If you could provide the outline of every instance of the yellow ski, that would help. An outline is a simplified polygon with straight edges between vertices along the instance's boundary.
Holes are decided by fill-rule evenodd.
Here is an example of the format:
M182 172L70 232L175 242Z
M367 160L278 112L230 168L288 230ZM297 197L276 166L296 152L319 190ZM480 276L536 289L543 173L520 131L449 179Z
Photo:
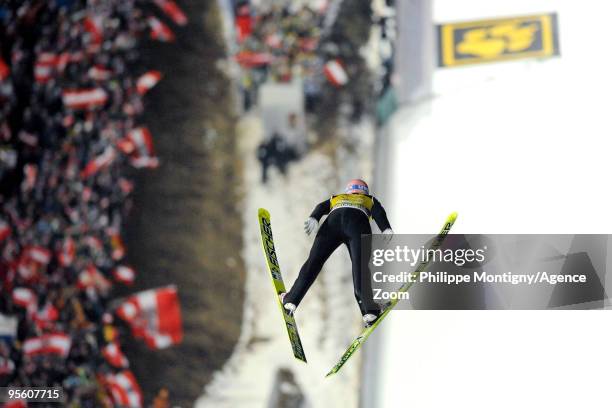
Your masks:
M284 320L291 345L295 358L306 363L306 359L299 335L297 325L294 317L288 313L280 301L279 294L286 292L279 265L274 244L271 226L270 213L261 207L258 211L258 216L264 253L276 295L276 300L281 311Z
M327 373L326 377L337 373L351 356L355 353L391 310L395 307L399 300L395 297L384 310L378 319L370 326L364 329L361 333L351 344L344 353L337 364ZM454 223L457 217L457 213L453 212L447 219L443 227L429 248L435 250L441 246L444 240ZM417 269L412 274L413 276L418 277L418 275L426 269L429 264L429 260L427 259L418 265ZM397 292L400 293L406 292L412 286L412 282L408 281L401 286Z

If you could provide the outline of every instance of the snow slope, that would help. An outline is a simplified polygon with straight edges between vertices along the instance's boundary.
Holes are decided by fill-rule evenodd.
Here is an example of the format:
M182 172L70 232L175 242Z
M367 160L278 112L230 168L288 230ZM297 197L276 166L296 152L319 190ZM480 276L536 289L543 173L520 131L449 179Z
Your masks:
M293 282L310 249L312 240L303 233L302 224L316 204L336 192L346 179L369 174L368 162L361 162L356 154L344 149L339 150L336 162L343 164L339 170L329 157L315 151L293 165L285 178L273 169L268 185L260 185L260 166L255 156L255 150L262 137L262 123L256 116L247 116L240 125L241 147L244 163L244 244L243 255L246 266L246 279L244 317L241 336L232 357L206 388L204 394L196 403L196 407L268 407L278 369L285 368L291 370L305 398L305 407L356 407L358 403L360 356L356 355L338 375L325 379L325 375L360 329L360 314L354 299L348 253L343 246L330 258L297 312L296 317L308 361L307 365L294 360L263 257L256 213L259 206L269 210L281 269L287 286ZM371 135L372 129L365 125L352 130ZM360 146L350 150L367 154L372 146ZM353 138L351 143L359 143Z

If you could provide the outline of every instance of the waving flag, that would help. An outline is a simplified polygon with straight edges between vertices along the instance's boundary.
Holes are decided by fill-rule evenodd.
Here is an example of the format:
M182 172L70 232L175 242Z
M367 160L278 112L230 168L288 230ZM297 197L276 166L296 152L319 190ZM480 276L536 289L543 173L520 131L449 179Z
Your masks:
M161 72L153 70L149 71L138 78L136 86L137 86L137 92L142 95L149 91L151 89L159 82L162 77Z
M147 20L148 24L151 29L150 36L152 39L164 42L172 42L175 40L175 36L171 29L168 26L155 17L151 16Z
M40 246L30 246L25 248L24 253L25 257L29 260L31 260L39 264L45 265L49 263L52 255L51 251L44 247Z
M150 348L157 349L165 348L182 340L183 333L179 300L175 285L141 292L129 297L117 310L117 315L130 324L134 337L143 338Z
M128 408L139 408L143 406L143 394L132 372L128 370L125 370L117 374L107 374L105 378L108 387L113 400L115 402L116 406Z
M241 65L248 68L263 66L269 64L274 60L272 54L263 52L242 51L235 55L236 61Z
M139 127L128 132L127 136L117 142L117 147L126 154L132 155L133 156L130 162L133 167L140 168L145 167L154 168L159 165L158 159L154 156L152 136L147 127Z
M64 89L62 98L65 106L69 108L77 110L90 109L102 106L108 101L108 94L101 88L87 88L89 89L65 90Z
M88 265L85 270L81 271L79 275L77 284L77 288L82 289L87 289L92 288L99 292L104 293L111 289L112 283L93 265Z
M104 67L105 66L99 65L93 65L88 71L88 77L95 81L105 81L111 78L113 71Z
M115 341L114 341L107 344L102 350L102 354L103 356L109 364L117 368L127 368L129 365L129 361L121 350L119 344Z
M76 246L75 242L72 238L68 237L63 241L61 249L57 255L60 266L65 267L70 266L74 260L76 253Z
M183 26L187 24L187 18L185 14L175 2L171 0L154 0L154 3L166 14L178 25Z
M47 334L25 340L23 347L23 352L28 356L55 354L65 358L69 353L71 345L71 339L67 334L61 333L53 333L51 334Z
M116 157L115 150L110 146L105 149L104 152L89 162L81 173L81 178L86 179L95 174L102 169L108 166L113 162Z
M47 302L43 308L33 313L32 317L34 322L39 329L48 329L52 328L54 323L59 317L59 312L56 307L49 302Z
M102 16L98 16L90 17L92 16L87 16L84 21L84 25L85 31L91 34L92 38L92 42L95 44L100 44L103 40L103 23L104 19Z
M39 83L46 83L53 75L58 64L58 57L52 53L45 52L38 55L38 57L34 66L34 73L35 81Z
M37 297L33 290L26 288L22 287L18 287L13 289L12 296L13 303L18 306L22 307L26 309L31 310L36 307L37 303Z
M124 284L129 285L133 284L135 277L135 273L134 269L128 266L120 265L113 269L113 276L116 281Z
M348 77L346 72L340 61L338 59L327 61L324 67L324 73L327 79L336 87L340 87L344 85L348 82Z

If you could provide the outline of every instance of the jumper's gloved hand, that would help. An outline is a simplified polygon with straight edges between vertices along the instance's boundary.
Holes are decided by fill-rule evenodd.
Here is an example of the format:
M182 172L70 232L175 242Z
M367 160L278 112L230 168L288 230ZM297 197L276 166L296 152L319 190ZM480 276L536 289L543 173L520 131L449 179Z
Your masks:
M309 217L304 223L304 230L307 235L309 235L316 230L318 226L318 222L315 218L311 217Z
M394 233L392 229L391 228L387 228L382 232L383 236L382 237L383 241L387 244L390 242L393 237Z

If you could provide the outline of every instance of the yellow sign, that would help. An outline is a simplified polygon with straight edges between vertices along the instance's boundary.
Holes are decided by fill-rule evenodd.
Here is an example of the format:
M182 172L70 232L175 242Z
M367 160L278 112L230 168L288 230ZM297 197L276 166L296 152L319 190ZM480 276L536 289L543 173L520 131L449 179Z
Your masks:
M450 23L438 25L439 41L439 65L443 67L525 58L539 58L559 55L557 20L556 14L550 14L457 23Z

